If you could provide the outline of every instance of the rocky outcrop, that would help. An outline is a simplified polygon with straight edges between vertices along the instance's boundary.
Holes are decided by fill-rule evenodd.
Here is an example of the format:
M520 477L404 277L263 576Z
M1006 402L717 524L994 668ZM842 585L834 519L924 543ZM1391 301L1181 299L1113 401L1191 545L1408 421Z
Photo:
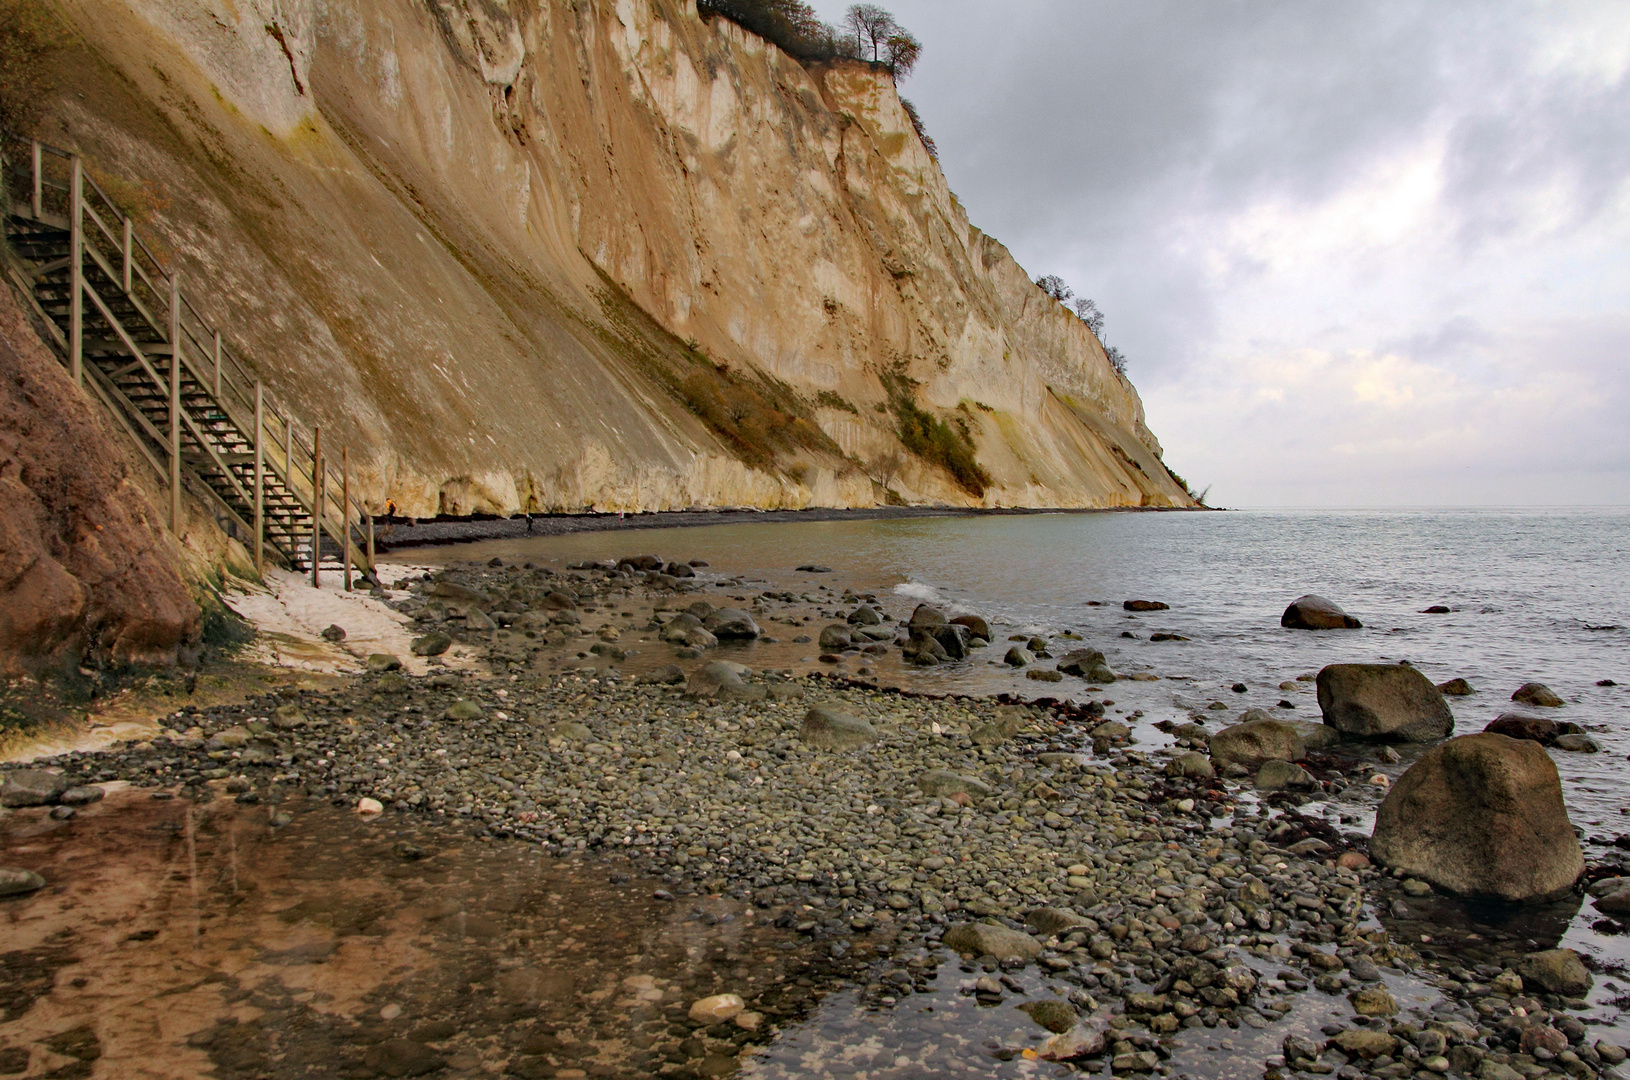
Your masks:
M1583 855L1566 812L1558 772L1550 756L1537 744L1487 732L1455 738L1429 750L1398 780L1379 809L1369 851L1375 861L1455 893L1514 901L1538 900L1566 893L1584 870Z
M200 612L180 575L178 556L146 494L132 476L133 465L109 419L80 392L25 319L9 287L0 285L0 675L18 675L88 661L99 664L171 664L200 637Z
M1424 742L1442 738L1453 732L1454 718L1441 692L1414 667L1402 664L1338 664L1325 667L1316 677L1317 695L1325 723L1348 737L1391 741Z
M1283 613L1281 619L1282 627L1296 629L1354 629L1363 627L1361 621L1347 613L1334 602L1324 597L1313 594L1307 594L1292 602Z
M890 77L865 65L805 66L725 19L702 19L688 0L622 0L572 5L400 0L247 0L223 7L191 1L63 0L74 34L47 130L126 182L128 204L278 396L352 452L353 484L374 507L413 515L565 509L675 509L693 505L872 506L886 497L963 505L1188 506L1193 502L1165 468L1137 395L1081 320L1042 294L1002 245L972 225L909 121ZM970 449L978 468L951 472L949 449ZM935 439L903 446L908 420Z

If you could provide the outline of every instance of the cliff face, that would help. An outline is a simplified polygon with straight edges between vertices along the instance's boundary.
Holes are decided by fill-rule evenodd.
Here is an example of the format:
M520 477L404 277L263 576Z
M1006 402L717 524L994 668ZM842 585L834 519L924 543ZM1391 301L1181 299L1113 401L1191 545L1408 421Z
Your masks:
M663 509L697 505L872 505L885 495L972 505L1190 505L1162 464L1133 387L1115 374L1086 327L1039 291L1001 245L972 226L910 126L889 77L858 64L810 70L726 20L702 20L687 0L61 0L81 43L62 60L62 93L44 137L82 149L104 173L126 177L123 200L184 270L200 307L232 329L275 393L350 449L368 498L412 514L571 508ZM897 439L903 428L920 433L909 454Z

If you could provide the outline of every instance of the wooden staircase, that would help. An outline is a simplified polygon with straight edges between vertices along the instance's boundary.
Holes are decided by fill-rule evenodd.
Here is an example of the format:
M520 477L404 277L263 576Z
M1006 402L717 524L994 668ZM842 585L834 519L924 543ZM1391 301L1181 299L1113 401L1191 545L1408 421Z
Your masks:
M353 570L375 581L372 518L350 492L348 454L342 450L338 477L323 454L320 427L307 434L250 373L252 365L202 316L183 290L179 271L167 272L133 228L131 219L101 191L76 155L0 132L0 164L5 180L4 233L10 248L6 271L41 316L74 381L108 408L169 487L171 529L179 527L183 486L209 503L225 528L252 547L258 571L268 558L291 569L311 570L314 585L326 557L342 570L349 589Z

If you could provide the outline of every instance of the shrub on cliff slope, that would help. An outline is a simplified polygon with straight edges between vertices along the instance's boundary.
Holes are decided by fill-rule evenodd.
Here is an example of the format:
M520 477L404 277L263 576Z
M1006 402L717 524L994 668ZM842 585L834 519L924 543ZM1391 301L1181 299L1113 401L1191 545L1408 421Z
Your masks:
M981 497L992 482L990 476L977 462L973 440L965 420L956 416L954 424L931 414L917 404L912 393L915 383L905 376L896 374L884 378L884 384L890 395L888 407L896 416L898 437L907 451L927 462L945 469L963 489L976 497Z

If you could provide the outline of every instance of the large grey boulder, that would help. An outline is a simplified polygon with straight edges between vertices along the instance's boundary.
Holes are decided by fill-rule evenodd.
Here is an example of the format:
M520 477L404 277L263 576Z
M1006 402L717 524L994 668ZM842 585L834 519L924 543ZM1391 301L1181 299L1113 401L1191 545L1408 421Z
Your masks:
M1348 614L1330 599L1313 594L1307 594L1292 602L1282 614L1281 627L1297 629L1354 629L1362 627L1362 623L1356 618Z
M1013 959L1032 960L1039 956L1042 950L1041 943L1027 934L1000 926L983 923L966 923L948 929L942 939L944 946L956 952L978 956L989 955L999 959Z
M1548 899L1567 892L1585 869L1583 856L1564 804L1558 771L1550 756L1537 744L1490 732L1457 737L1429 750L1398 780L1380 807L1370 845L1370 857L1379 863L1461 895L1492 897L1511 902Z
M734 608L723 608L718 610L705 620L704 627L718 639L750 640L758 638L761 633L759 626L748 612Z
M853 626L879 626L882 622L882 617L876 608L862 604L848 615L846 621Z
M942 610L927 604L921 604L914 611L908 621L908 628L914 629L948 625L949 621Z
M819 635L818 644L821 650L831 653L840 652L852 647L852 636L848 627L840 624L830 624L822 629Z
M1453 732L1454 718L1443 694L1417 668L1401 664L1336 664L1325 667L1317 676L1317 696L1325 723L1348 737L1392 741L1425 742L1443 738Z
M7 772L0 784L0 806L16 808L49 805L56 803L61 795L70 787L70 780L60 771L49 769L16 769Z
M877 736L875 728L868 722L841 712L832 706L820 705L810 709L806 715L800 733L801 740L806 744L819 749L841 750L857 748L871 743Z
M1306 757L1306 742L1292 724L1272 719L1252 719L1223 729L1210 737L1208 749L1214 764L1219 767L1237 763L1254 769L1269 760L1298 761Z

